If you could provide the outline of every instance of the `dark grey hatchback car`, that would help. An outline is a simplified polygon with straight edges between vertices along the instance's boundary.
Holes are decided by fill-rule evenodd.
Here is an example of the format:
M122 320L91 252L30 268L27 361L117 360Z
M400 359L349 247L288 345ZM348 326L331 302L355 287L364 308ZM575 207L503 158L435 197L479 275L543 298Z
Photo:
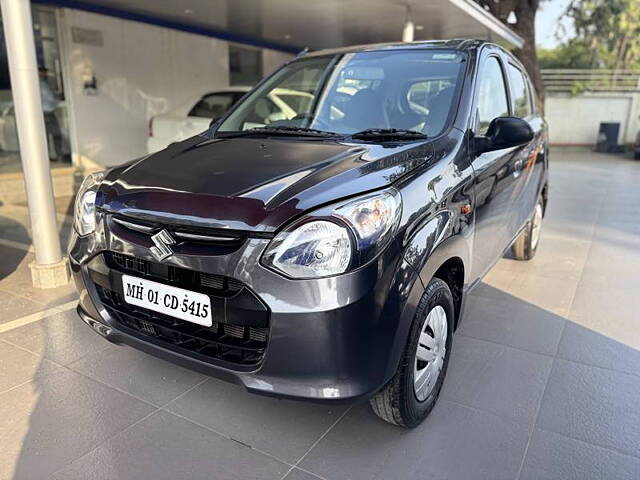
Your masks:
M409 427L417 425L431 410L439 394L450 356L452 335L462 315L466 295L510 246L514 257L526 261L535 255L547 198L547 132L529 78L520 63L504 49L482 41L462 40L378 45L317 52L294 59L257 86L207 131L159 152L87 178L77 196L74 233L70 243L70 260L81 299L77 311L83 320L104 337L239 384L254 393L326 402L370 400L374 412L388 422ZM276 88L295 114L287 116L272 104L269 94Z

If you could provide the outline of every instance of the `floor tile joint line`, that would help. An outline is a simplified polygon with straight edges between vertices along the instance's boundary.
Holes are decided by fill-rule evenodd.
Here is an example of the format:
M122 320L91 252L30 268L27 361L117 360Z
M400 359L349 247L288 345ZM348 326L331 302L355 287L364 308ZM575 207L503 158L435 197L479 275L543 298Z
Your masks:
M53 476L74 462L90 454L119 435L124 433L153 415L162 411L168 412L163 408L176 399L181 397L205 382L207 377L200 382L188 389L184 392L161 407L157 407L145 401L146 404L154 407L154 409L146 415L134 422L132 424L117 432L100 442L93 448L74 459L50 474ZM140 400L129 394L128 395L137 400L140 401ZM108 386L107 386L109 388L113 388Z
M63 313L72 309L77 305L78 301L74 300L65 304L48 308L19 318L2 324L0 324L0 333L4 333L15 329L44 319L59 313Z
M339 417L311 446L297 461L290 469L281 479L282 480L295 468L299 465L302 461L319 443L351 410L353 406L350 406Z

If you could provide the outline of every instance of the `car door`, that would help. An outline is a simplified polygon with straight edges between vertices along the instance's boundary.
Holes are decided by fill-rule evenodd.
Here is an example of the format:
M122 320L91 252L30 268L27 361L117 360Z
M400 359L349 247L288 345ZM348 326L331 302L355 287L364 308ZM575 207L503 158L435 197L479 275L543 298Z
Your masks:
M540 185L544 172L544 165L540 157L544 155L542 148L544 144L544 122L541 116L534 106L532 88L529 80L524 70L513 61L508 61L507 67L513 116L521 118L528 122L534 133L534 138L529 144L517 149L513 174L516 178L510 228L514 235L517 235L531 216L536 203Z
M517 159L517 147L482 153L471 160L475 175L475 230L473 250L472 278L481 278L503 253L509 245L514 233L511 218L513 213L511 209L516 189L517 179L513 174ZM511 115L508 86L504 61L497 51L485 50L482 55L475 85L475 110L472 130L474 135L485 135L491 121L496 118Z

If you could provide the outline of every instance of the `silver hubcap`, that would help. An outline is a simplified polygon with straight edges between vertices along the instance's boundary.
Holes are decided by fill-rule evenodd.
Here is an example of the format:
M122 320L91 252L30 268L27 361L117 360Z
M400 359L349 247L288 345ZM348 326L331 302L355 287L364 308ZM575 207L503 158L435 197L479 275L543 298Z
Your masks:
M446 353L446 344L448 332L447 317L445 310L439 305L430 310L422 327L418 342L414 364L414 391L416 396L419 401L424 401L431 393L436 384L438 378L443 366Z
M534 215L532 220L531 237L531 244L533 249L536 249L540 236L543 213L542 204L538 203L535 208Z

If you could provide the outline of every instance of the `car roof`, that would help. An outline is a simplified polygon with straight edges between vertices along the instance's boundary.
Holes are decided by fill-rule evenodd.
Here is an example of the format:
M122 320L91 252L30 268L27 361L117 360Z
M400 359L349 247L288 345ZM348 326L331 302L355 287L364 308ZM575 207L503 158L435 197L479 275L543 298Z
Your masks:
M485 45L491 45L500 48L497 44L483 40L475 39L451 39L449 40L437 40L406 42L401 42L381 43L351 46L330 49L326 49L310 52L305 55L312 56L317 56L337 54L355 53L359 52L370 51L403 50L440 49L450 49L462 51L476 50Z

